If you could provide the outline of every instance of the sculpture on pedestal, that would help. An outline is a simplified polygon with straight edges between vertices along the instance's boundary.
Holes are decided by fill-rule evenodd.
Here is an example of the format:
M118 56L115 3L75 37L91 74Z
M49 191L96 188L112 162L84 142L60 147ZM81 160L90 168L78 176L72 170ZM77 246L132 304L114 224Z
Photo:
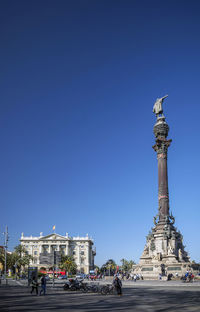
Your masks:
M153 107L153 111L156 115L157 119L158 117L161 113L164 117L163 113L163 109L162 106L164 99L168 97L168 95L165 96L161 98L157 98L156 102L155 102Z

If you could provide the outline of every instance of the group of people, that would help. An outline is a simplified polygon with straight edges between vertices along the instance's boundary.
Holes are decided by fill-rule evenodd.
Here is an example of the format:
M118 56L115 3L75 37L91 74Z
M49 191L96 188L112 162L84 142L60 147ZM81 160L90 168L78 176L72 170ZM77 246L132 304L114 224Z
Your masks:
M143 279L143 277L138 275L134 275L130 274L131 275L122 275L119 279L119 275L114 276L113 285L114 289L115 287L116 292L118 295L122 295L122 284L121 280L124 280L124 278L129 279L136 281L138 279ZM39 284L36 279L35 277L32 278L31 287L31 294L33 293L37 293L35 294L38 295L38 290ZM41 285L41 289L39 294L42 295L46 295L46 279L45 275L43 275L40 281Z
M122 273L121 276L121 280L126 280L124 279L129 280L134 280L136 283L136 281L141 279L142 280L143 280L143 276L140 274L126 273L128 274Z
M35 277L32 278L31 287L32 287L31 290L31 294L35 292L37 296L38 294L38 290L39 284L36 279ZM40 295L46 295L46 279L44 275L43 275L41 279L41 286Z
M185 275L181 277L182 280L186 282L192 282L193 281L195 276L194 275L192 272L188 271L187 271Z

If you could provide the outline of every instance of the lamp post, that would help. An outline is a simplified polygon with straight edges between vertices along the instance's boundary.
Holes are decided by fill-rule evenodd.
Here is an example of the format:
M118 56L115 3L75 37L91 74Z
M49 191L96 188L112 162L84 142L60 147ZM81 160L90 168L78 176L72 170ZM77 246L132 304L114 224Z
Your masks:
M7 270L7 262L6 264L7 260L7 254L8 240L8 228L6 225L6 229L4 233L5 237L5 246L4 244L5 257L4 272L6 283L7 286L7 280L6 276Z

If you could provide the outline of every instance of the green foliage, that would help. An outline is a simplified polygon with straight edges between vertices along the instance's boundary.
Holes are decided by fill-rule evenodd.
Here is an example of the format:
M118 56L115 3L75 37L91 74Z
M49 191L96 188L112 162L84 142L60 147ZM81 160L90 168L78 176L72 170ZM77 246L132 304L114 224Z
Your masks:
M64 270L69 274L76 274L77 266L73 258L74 257L68 256L63 256L62 254L61 259L61 261L59 265L59 267L63 270Z
M105 264L103 264L100 270L102 273L106 273L108 275L114 275L114 274L116 270L117 266L114 260L113 259L109 259Z
M8 253L7 251L6 256L6 268L8 269L12 269L16 262L16 255L13 253ZM5 263L5 253L4 249L0 249L0 263L2 263L4 269Z
M32 261L33 259L33 257L27 253L26 248L21 245L19 245L14 248L14 251L12 255L15 261L16 266L19 268L22 266L30 265L29 264L31 259Z
M42 278L41 277L46 275L40 272L38 272L38 278Z
M41 267L40 270L45 271L46 271L46 268L45 267Z
M132 269L132 266L136 263L132 260L129 261L123 258L124 259L119 260L122 262L121 269L122 271L126 272Z
M20 270L21 266L26 267L24 266L29 265L31 259L32 261L33 257L27 254L26 250L23 246L19 245L14 248L14 252L10 253L7 253L6 258L6 265L7 269L13 269L14 265L15 266ZM1 249L0 252L0 261L3 265L4 267L5 263L5 254L3 249Z
M0 248L0 262L4 267L5 258L4 249L2 248Z
M94 265L94 269L98 275L101 271L100 268L96 265Z

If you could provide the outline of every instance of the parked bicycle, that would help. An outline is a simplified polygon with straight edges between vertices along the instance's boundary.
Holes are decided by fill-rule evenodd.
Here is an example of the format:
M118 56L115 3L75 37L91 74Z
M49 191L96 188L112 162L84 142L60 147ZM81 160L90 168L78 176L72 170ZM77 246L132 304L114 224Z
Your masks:
M101 289L101 293L102 295L113 294L115 293L115 289L113 285L111 284L108 284L104 285Z
M87 284L86 286L88 290L88 292L101 293L101 288L102 290L103 285L99 285L99 283L97 284L89 283L91 284Z

